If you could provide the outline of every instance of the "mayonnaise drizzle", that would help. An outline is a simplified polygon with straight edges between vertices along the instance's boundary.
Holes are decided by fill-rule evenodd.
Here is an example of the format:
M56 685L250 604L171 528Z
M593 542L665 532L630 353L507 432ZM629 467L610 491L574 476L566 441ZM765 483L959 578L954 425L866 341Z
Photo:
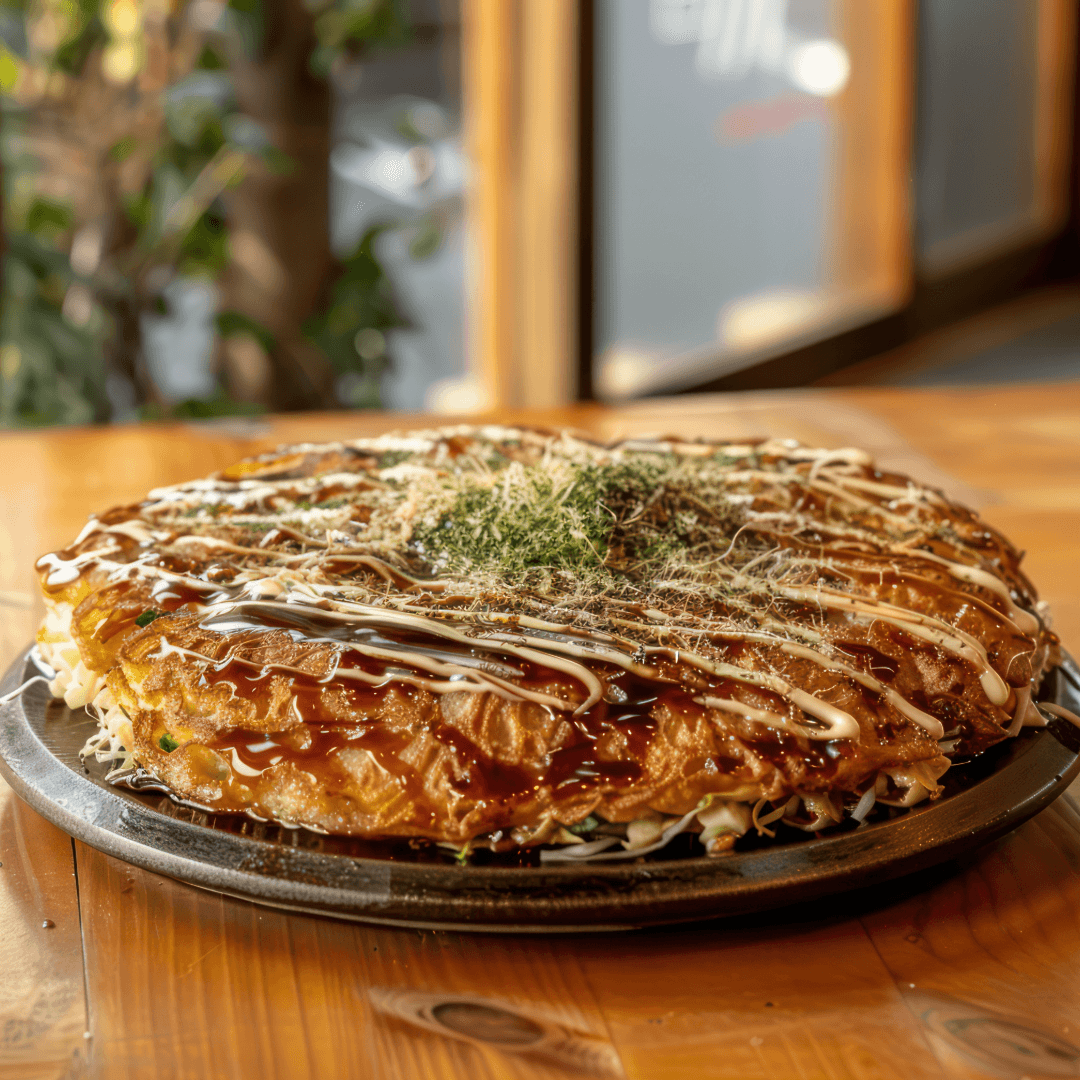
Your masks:
M349 533L341 532L330 510L316 507L288 517L309 527L324 522L322 539L278 520L266 538L288 536L309 548L298 554L248 547L212 535L171 533L170 544L258 557L290 567L256 581L216 584L148 564L142 557L125 563L107 558L119 550L115 541L67 560L51 554L38 562L49 588L69 584L94 562L114 580L138 575L170 581L206 596L202 610L215 618L231 610L302 611L348 626L403 629L443 639L465 649L480 649L540 664L570 676L582 686L585 698L578 703L526 690L510 679L470 661L450 662L404 645L393 649L312 636L383 662L404 661L433 676L453 676L453 680L401 679L450 691L469 689L535 701L561 711L583 712L601 701L606 686L588 664L606 663L645 678L659 678L660 670L647 659L663 655L722 677L773 692L815 721L804 725L762 709L755 712L815 739L859 739L859 724L851 714L795 686L776 673L716 661L684 649L644 646L630 638L598 630L583 630L523 615L450 608L440 614L407 600L414 593L435 594L452 586L448 581L417 579L384 561ZM719 448L730 460L774 453L782 459L774 470L753 465L726 471L721 480L729 489L747 483L795 486L876 516L909 537L919 526L917 504L947 505L938 493L911 483L904 487L853 474L870 466L870 457L856 449L816 450L777 442ZM80 533L77 544L99 532L125 536L143 546L170 537L137 515L166 510L176 516L188 508L221 506L271 508L280 504L280 490L311 494L324 487L389 489L371 474L341 473L283 479L205 480L154 490L133 518L107 526L93 517ZM989 702L1002 707L1013 692L989 662L985 646L971 635L939 619L877 600L820 586L804 586L770 583L772 594L843 613L859 623L885 622L973 664ZM758 623L778 631L777 635L729 630L703 634L759 642L813 663L870 690L937 740L944 736L941 723L871 675L822 652L781 636L794 628L767 614ZM895 541L875 534L877 553L883 550L940 565L955 579L989 591L1008 608L1007 618L1021 633L1038 634L1040 621L1014 601L1009 585L991 572L911 546L920 540ZM365 594L365 589L320 584L319 569L327 559L346 560L374 571L402 593L382 598L377 606L345 598ZM430 454L450 432L289 449L293 453L382 448ZM609 447L611 457L645 451L701 458L717 451L709 443L635 441ZM524 439L555 453L556 444L544 436L488 427L480 437ZM663 613L651 611L656 627L613 618L607 624L677 634L686 628L663 622ZM754 522L775 518L806 523L797 509L779 514L747 512ZM734 586L756 589L747 566L727 572ZM750 716L749 707L709 693L701 700L728 702L715 708ZM334 677L374 682L382 678L362 671L338 668ZM913 511L902 515L866 496L910 503ZM564 435L558 449L588 446ZM161 656L180 649L162 639ZM757 494L732 491L728 497L755 499ZM797 634L813 643L814 633L803 627ZM803 561L827 568L828 560L807 558Z
M823 588L815 589L777 586L777 591L792 599L830 609L849 612L860 622L869 623L878 620L891 624L914 636L927 641L966 660L980 670L980 683L989 700L996 705L1004 705L1010 695L1010 688L989 663L984 646L962 631L933 617L867 598L848 595Z
M957 580L975 585L995 594L1006 604L1010 618L1021 632L1028 635L1035 635L1039 632L1041 624L1035 615L1016 604L1006 583L994 575L982 569L950 560L924 549L913 551L900 545L895 545L893 550L908 555L914 555L941 565Z

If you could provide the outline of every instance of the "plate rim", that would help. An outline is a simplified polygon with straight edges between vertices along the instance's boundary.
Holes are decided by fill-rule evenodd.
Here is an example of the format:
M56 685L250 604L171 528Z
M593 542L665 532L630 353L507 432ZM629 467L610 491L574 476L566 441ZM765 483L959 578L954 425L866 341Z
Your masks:
M113 857L199 887L275 907L386 925L505 933L622 930L648 925L745 914L881 882L933 866L1000 837L1047 806L1080 774L1080 731L1061 719L1022 734L1015 753L1002 767L962 791L909 813L864 829L716 858L703 855L687 859L531 867L459 866L369 858L277 844L172 818L141 802L121 796L53 754L37 732L33 712L43 712L51 697L39 682L0 708L0 773L25 802L64 832ZM1064 651L1061 665L1047 674L1055 680L1053 698L1080 707L1080 666ZM0 680L0 696L37 672L25 649ZM1018 785L1025 794L1018 800L980 805L982 799Z

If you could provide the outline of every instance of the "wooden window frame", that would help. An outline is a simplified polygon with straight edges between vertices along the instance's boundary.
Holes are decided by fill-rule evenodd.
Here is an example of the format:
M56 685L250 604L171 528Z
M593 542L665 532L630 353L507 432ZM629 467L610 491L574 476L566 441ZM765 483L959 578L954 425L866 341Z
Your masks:
M494 408L553 407L593 397L595 267L592 246L593 190L593 0L462 0L464 132L475 175L467 199L467 358L479 405ZM739 368L725 371L719 357L702 356L688 375L648 388L647 392L753 389L807 384L1013 295L1026 286L1080 272L1080 247L1077 243L1076 92L1077 19L1073 0L1040 0L1038 46L1043 62L1037 94L1036 137L1040 150L1036 208L1028 228L1011 233L972 263L921 278L913 263L909 186L915 67L915 0L849 0L844 9L846 40L877 63L855 66L851 83L830 106L846 112L847 136L840 144L833 213L838 224L830 274L843 301L799 334L739 358Z
M580 5L577 0L463 0L463 88L466 140L474 173L465 211L471 238L466 285L470 309L467 350L482 404L496 408L561 406L579 397L578 372L579 99Z

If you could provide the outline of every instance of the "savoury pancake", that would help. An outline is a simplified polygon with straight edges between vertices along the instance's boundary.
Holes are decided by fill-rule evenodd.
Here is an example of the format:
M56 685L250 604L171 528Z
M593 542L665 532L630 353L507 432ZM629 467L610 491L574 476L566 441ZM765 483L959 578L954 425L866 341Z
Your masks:
M115 777L151 776L199 807L334 833L376 838L423 838L458 847L547 845L547 859L633 857L690 830L710 854L722 854L750 829L771 835L777 823L814 832L882 805L904 807L937 795L948 766L1045 719L1031 700L1057 649L1015 549L976 515L906 477L880 471L857 450L815 450L787 442L732 444L645 439L604 445L571 435L501 427L460 427L325 445L300 445L246 460L211 478L154 490L141 502L92 517L74 544L38 561L48 613L38 639L41 655L56 671L52 692L98 716L101 728L86 750L113 761Z

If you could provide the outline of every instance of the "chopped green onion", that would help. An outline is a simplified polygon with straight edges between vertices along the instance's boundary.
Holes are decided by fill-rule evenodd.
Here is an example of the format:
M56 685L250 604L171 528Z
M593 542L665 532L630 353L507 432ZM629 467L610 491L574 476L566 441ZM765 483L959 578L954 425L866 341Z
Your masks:
M149 609L140 614L135 621L139 627L144 627L148 625L161 615L162 613Z
M599 824L599 820L595 817L590 815L582 821L568 827L568 831L576 835L586 834L596 828Z
M164 752L171 753L181 745L167 732L160 737L158 745Z

